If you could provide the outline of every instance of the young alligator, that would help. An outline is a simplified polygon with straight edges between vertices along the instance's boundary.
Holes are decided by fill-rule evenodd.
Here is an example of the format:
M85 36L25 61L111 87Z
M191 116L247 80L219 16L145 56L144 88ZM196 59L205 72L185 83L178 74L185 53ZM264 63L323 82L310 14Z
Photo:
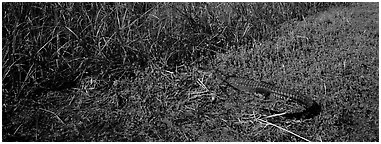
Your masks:
M223 75L219 70L215 70L215 73L217 77L218 78L232 86L237 89L245 92L254 93L260 93L267 97L272 93L277 94L276 96L281 96L281 97L290 99L304 106L305 110L305 111L297 113L291 114L286 115L286 116L293 117L298 117L309 118L320 113L320 107L311 97L303 96L300 94L294 91L288 89L277 87L268 83L260 81L251 80L243 78L228 76Z

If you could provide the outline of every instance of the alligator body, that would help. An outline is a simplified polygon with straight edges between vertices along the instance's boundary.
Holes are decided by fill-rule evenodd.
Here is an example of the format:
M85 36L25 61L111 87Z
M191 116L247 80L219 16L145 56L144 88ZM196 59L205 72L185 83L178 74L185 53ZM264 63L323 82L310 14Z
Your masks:
M296 102L297 103L303 105L306 111L302 112L292 115L296 115L304 117L311 117L311 113L313 115L320 113L320 106L310 97L302 95L296 92L289 89L288 89L277 87L271 84L261 81L257 81L243 78L230 76L226 76L221 72L217 70L216 71L217 78L218 78L235 88L242 91L252 93L259 93L264 94L267 98L271 93L276 94L277 98L282 98L289 99ZM307 112L310 116L305 116ZM290 113L289 116L291 117Z

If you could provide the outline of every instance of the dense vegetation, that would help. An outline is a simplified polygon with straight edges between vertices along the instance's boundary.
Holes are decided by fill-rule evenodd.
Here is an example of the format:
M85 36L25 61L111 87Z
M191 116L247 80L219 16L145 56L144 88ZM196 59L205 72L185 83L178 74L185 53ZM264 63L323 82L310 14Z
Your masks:
M239 76L266 81L311 95L321 104L323 111L319 116L304 120L293 120L276 117L268 120L311 141L378 141L378 3L2 3L2 64L2 121L3 141L302 141L302 139L260 120L255 118L243 119L246 114L261 115L256 102L247 102L252 96L227 87L214 78L212 73L199 67L214 67Z

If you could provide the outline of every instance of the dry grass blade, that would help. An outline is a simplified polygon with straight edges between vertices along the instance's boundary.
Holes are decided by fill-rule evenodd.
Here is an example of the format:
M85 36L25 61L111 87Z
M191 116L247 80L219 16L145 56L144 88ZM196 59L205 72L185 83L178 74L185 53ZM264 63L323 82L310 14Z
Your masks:
M39 109L52 114L63 124L65 124L61 118L56 114L54 112L41 108L39 108Z
M291 134L304 140L308 142L312 142L311 141L297 134L286 129L274 124L262 119L259 118L255 120L259 121L263 123L267 123L265 124L270 125L282 130L287 132Z
M287 111L282 113L276 114L271 115L269 116L264 117L266 118L270 118L284 115L288 113Z

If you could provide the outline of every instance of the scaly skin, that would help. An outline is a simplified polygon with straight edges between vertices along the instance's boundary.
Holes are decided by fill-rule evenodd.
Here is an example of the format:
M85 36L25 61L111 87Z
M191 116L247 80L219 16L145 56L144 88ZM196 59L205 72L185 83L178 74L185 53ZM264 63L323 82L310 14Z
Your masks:
M261 93L267 96L271 93L277 94L279 96L283 96L283 98L288 98L300 104L304 105L305 108L308 109L313 106L317 104L316 103L311 97L303 96L300 94L291 90L274 86L265 82L246 79L245 78L233 77L228 77L223 75L220 71L216 70L217 78L218 78L226 82L237 89L243 91L253 93Z

